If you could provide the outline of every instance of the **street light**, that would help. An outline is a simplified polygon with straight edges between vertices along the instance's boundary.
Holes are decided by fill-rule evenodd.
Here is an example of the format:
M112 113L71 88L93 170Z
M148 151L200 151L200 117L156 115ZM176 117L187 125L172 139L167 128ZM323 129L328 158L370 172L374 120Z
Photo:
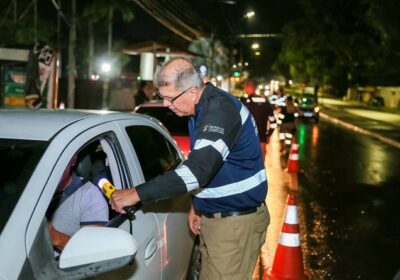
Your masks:
M260 45L257 43L253 43L251 46L251 48L255 50L258 49L259 49Z
M255 16L255 12L254 11L250 11L243 15L243 16L239 21L239 28L243 33L241 26L246 19L249 19ZM240 46L240 62L243 62L243 47L241 43ZM260 46L257 44L256 48L258 48ZM239 65L240 67L242 66L240 65ZM254 43L253 45L255 45ZM253 49L253 46L252 47Z
M100 68L103 75L103 83L102 102L102 109L106 109L107 108L109 92L109 79L111 71L111 63L107 62L103 62Z
M255 14L255 12L254 11L251 11L247 12L244 16L244 18L250 18L254 16Z
M107 62L103 62L105 63L102 63L101 68L101 72L105 74L107 77L109 73L110 73L111 69L111 64Z

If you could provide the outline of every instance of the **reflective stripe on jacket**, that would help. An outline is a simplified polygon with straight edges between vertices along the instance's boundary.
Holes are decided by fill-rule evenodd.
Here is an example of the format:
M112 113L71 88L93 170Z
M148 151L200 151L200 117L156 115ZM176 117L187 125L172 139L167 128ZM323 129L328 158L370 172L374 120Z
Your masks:
M156 178L137 187L138 194L142 201L152 200L169 196L187 191L193 191L194 196L193 203L195 210L201 213L211 213L240 210L259 206L265 199L267 191L267 181L255 122L248 110L236 97L208 83L195 109L195 115L189 118L189 130L191 141L191 150L187 159L181 167Z

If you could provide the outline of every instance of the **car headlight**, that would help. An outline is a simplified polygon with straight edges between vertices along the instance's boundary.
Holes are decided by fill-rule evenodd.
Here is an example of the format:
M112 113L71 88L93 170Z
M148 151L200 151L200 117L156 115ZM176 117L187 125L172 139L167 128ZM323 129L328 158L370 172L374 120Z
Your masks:
M316 113L320 112L318 111L320 110L318 106L317 105L314 109L314 112Z

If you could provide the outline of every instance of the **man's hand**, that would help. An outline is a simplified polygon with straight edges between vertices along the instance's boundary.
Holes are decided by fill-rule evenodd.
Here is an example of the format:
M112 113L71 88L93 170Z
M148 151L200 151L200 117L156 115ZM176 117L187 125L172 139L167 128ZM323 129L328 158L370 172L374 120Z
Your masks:
M130 188L132 189L126 189L118 190L113 192L109 201L110 204L113 210L117 211L117 212L125 214L126 213L123 209L124 207L133 205L137 204L140 200L135 188Z
M190 230L196 235L200 234L201 216L197 215L194 210L193 205L192 205L190 210L188 214L188 221Z

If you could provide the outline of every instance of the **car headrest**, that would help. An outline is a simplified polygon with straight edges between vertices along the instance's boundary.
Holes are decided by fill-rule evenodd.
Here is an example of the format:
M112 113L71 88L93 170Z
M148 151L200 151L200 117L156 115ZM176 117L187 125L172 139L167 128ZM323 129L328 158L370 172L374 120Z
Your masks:
M79 159L77 164L76 165L75 171L76 175L87 179L88 178L90 177L91 173L92 166L92 162L90 157L89 155L85 155L83 158Z
M91 176L93 176L104 170L106 166L105 165L104 160L98 159L96 160L94 160L94 162L92 164Z

